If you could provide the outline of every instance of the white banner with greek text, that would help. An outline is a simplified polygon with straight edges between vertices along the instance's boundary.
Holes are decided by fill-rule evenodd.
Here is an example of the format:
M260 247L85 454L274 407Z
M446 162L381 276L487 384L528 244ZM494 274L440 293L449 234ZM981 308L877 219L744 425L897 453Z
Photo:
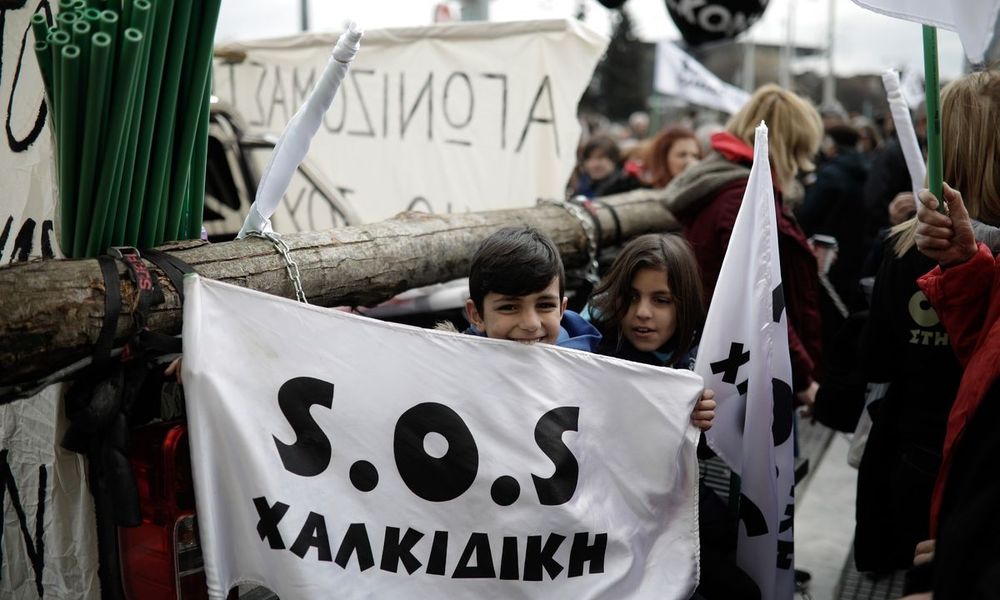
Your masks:
M402 326L299 303L190 275L185 282L183 367L200 534L210 595L220 600L235 583L255 582L285 598L561 598L588 599L655 598L687 600L698 582L698 549L696 432L689 417L702 388L701 378L689 372L661 369L546 345L530 345Z
M365 223L383 220L407 209L446 213L533 206L539 198L562 198L574 163L581 129L576 117L577 105L608 40L573 20L504 23L454 23L420 27L366 31L349 72L310 147L307 161L334 195L332 202L293 183L272 220L276 232L326 229L339 222L330 205L338 205ZM328 60L338 34L312 34L279 39L229 44L217 48L212 92L243 116L248 133L278 135L308 96ZM260 169L271 155L267 151L254 153ZM227 226L236 232L242 223L242 215Z

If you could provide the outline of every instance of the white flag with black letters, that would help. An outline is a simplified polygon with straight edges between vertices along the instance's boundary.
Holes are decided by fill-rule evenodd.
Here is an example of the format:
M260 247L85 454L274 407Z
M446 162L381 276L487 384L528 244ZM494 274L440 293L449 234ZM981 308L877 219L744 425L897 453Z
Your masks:
M417 599L462 598L689 599L698 580L697 433L689 417L702 388L701 378L689 372L655 368L547 345L531 345L407 327L307 305L190 275L185 282L183 368L198 519L210 597L221 599L236 582L258 582L283 598L342 598Z
M794 595L793 548L794 475L791 372L778 248L776 209L768 157L767 129L763 122L756 130L753 165L746 190L735 224L706 320L695 369L715 392L718 405L713 428L707 432L708 443L741 479L740 518L738 545L738 563L759 585L763 599L790 600Z

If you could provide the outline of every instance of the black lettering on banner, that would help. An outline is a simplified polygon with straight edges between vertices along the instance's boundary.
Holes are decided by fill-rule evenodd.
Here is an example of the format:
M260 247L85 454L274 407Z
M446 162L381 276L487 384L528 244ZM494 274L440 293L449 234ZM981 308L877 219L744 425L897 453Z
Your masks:
M508 108L508 78L506 74L498 73L483 73L482 78L499 80L501 83L501 110L500 121L501 149L506 149L506 143L507 118Z
M394 431L393 449L397 468L404 483L414 494L428 501L441 502L455 499L467 490L475 480L479 464L478 450L472 434L463 420L454 410L440 403L425 402L408 409L398 420ZM446 453L439 458L428 455L424 448L425 437L431 433L437 433L444 437L448 445Z
M446 81L444 88L444 94L442 104L442 109L446 122L455 129L462 129L468 126L472 120L474 113L475 98L472 86L468 75L463 72L457 71L450 74ZM468 100L468 106L464 120L453 120L452 116L449 109L450 105L449 100L455 97L451 92L452 83L457 80L464 81ZM469 146L471 142L467 140L449 139L445 139L446 143Z
M326 469L332 457L331 443L310 413L311 406L318 405L330 410L333 402L334 384L311 377L296 377L285 382L278 391L278 406L296 435L294 444L284 444L276 436L272 437L284 467L290 472L305 477L317 476Z
M300 558L305 558L309 548L316 547L319 561L330 562L332 559L329 538L324 517L314 512L310 512L296 540L289 550Z
M277 526L289 509L289 505L277 501L272 507L268 502L264 496L252 499L258 514L258 522L256 528L259 536L262 541L267 540L271 549L284 549L285 545L277 528Z
M410 108L408 115L404 116L406 103L405 102L405 73L400 73L399 95L400 99L399 113L400 119L400 139L405 138L406 131L418 108L425 95L427 99L427 140L433 140L433 73L428 73L427 79Z
M310 68L308 72L308 77L304 82L300 82L299 77L299 68L293 68L292 75L292 106L297 107L304 105L315 85L315 68Z
M579 466L575 457L562 440L562 436L566 431L578 431L579 407L559 407L546 412L536 424L534 435L536 443L556 467L552 476L546 479L532 474L532 479L541 504L550 506L563 504L573 497L578 482Z
M756 537L768 533L768 524L763 514L753 501L749 499L746 495L741 493L740 497L739 514L739 519L743 522L748 537Z
M13 216L8 216L3 228L2 232L0 232L0 261L3 257L3 250L6 246L10 233L13 223Z
M22 69L25 59L25 52L28 34L31 29L30 18L22 36L20 48L17 58L7 106L7 113L5 121L5 129L8 146L14 153L24 152L38 139L46 122L47 110L44 94L41 95L33 126L23 139L18 139L12 127L12 121L14 117L14 99L21 79ZM10 10L16 10L24 7L27 1L21 0L7 3L0 12L0 35L4 32L6 24L6 13ZM43 0L33 12L45 11L49 24L53 21L51 10L48 0ZM4 59L2 44L0 44L0 77L2 77ZM34 51L29 52L30 60L34 63ZM24 106L23 101L19 105Z
M709 363L713 374L723 373L722 381L731 384L736 385L738 393L742 395L747 392L748 380L744 380L738 384L736 382L740 367L750 361L750 351L743 352L743 343L732 342L730 348L730 353L728 358L721 361Z
M375 137L375 132L364 97L361 86L358 82L358 76L363 75L373 75L375 70L367 69L354 69L349 72L354 89L365 120L366 128L364 131L349 130L347 134L368 137Z
M778 540L777 545L777 568L783 570L788 570L793 568L794 543L788 540Z
M34 538L29 531L27 515L22 504L19 489L8 461L9 449L0 450L0 513L5 505L5 493L9 491L11 500L21 532L29 562L32 566L35 576L36 589L40 598L43 596L44 550L44 517L47 494L47 470L45 465L40 465L38 472L38 488ZM3 539L4 527L0 525L0 568L3 562Z
M496 573L493 561L488 535L484 533L472 533L466 546L452 575L453 578L496 578ZM472 557L475 552L475 567L469 564Z
M784 512L786 518L779 523L779 533L781 533L792 529L794 520L794 500L786 505L785 514ZM793 486L789 497L791 498L794 493L794 486Z
M500 574L499 578L502 580L519 580L519 566L518 545L516 537L503 537L502 548Z
M566 537L555 533L550 533L543 547L541 542L542 537L538 535L527 537L524 571L524 581L543 581L543 568L553 581L564 568L553 557Z
M291 117L283 83L280 66L274 66L274 78L272 94L268 111L267 124L269 127L273 125L274 112L276 107L280 105L284 113L284 122L287 123Z
M52 220L44 220L42 224L41 245L42 257L46 259L54 258L54 255L51 238L53 230L53 224ZM2 248L2 244L0 244L0 248Z
M388 137L388 96L389 76L387 72L384 72L382 80L382 120L383 138Z
M791 436L793 425L793 392L788 383L772 377L773 409L772 432L774 447L780 446Z
M336 555L335 562L346 570L352 554L356 554L360 570L364 571L374 566L373 554L366 527L363 523L352 523L344 537Z
M595 534L593 544L589 544L589 534L585 532L579 532L574 535L573 543L571 548L568 572L568 577L578 577L583 575L585 563L590 563L589 574L604 573L604 561L607 545L607 533Z
M408 527L401 541L399 528L387 526L383 546L380 568L385 571L396 573L401 560L408 574L412 574L423 565L411 552L417 542L424 537L423 533Z
M248 67L255 67L260 69L260 74L254 96L258 114L256 119L249 118L249 125L262 126L268 125L265 121L265 111L263 103L261 99L261 95L267 75L267 66L262 63L254 61L248 61Z
M426 573L433 575L445 575L448 541L448 532L444 531L435 531L432 541L431 550L428 559Z
M429 201L422 196L417 196L407 205L406 211L423 211L428 213L432 213L434 212Z
M783 283L779 282L778 286L772 291L772 313L773 321L776 323L780 322L780 318L785 309L783 287Z
M555 144L556 156L560 157L560 152L558 130L549 77L545 74L537 91L531 106L528 117L522 130L515 152L520 152L524 143L529 129L532 123L548 124L552 125L553 137ZM550 117L539 117L534 114L543 93L547 91L546 96L548 101L549 113Z
M34 233L36 223L32 218L26 219L14 241L14 245L11 256L10 262L28 262L33 248Z

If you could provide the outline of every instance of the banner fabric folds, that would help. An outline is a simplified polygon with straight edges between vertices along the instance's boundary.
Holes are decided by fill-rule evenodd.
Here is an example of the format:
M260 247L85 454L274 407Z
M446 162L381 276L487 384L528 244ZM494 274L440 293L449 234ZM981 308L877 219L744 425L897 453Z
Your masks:
M222 599L231 585L250 581L268 587L282 598L650 598L687 600L698 581L697 436L689 417L702 388L702 378L688 372L654 368L546 345L527 345L402 326L302 304L191 275L185 280L184 373L199 526L210 596Z
M767 129L763 122L756 130L753 166L707 316L695 370L715 392L718 405L713 428L706 433L710 445L741 479L740 522L737 554L738 563L757 583L764 599L791 600L794 593L793 551L794 474L792 385L787 333L787 323L778 252L776 212L768 154Z

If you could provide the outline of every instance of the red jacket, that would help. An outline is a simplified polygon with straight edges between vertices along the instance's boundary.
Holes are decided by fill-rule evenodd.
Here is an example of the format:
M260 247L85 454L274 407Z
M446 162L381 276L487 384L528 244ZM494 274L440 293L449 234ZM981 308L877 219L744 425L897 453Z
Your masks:
M953 467L952 459L969 421L974 416L988 389L1000 375L1000 260L994 258L988 247L980 242L978 253L968 262L943 270L939 266L918 279L918 284L940 317L949 336L951 344L964 371L955 401L950 411L941 464L931 504L931 535L935 536L946 485Z
M802 391L814 380L818 380L821 352L821 321L819 305L819 285L817 263L805 235L790 212L782 207L780 190L775 188L779 251L783 287L788 318L789 345L791 360L794 391ZM684 234L694 249L704 282L706 299L711 300L749 178L744 176L727 183L700 201L674 214L684 227ZM751 165L753 157L753 149L731 134L722 133L712 136L713 148L729 162ZM699 164L688 169L697 169Z

